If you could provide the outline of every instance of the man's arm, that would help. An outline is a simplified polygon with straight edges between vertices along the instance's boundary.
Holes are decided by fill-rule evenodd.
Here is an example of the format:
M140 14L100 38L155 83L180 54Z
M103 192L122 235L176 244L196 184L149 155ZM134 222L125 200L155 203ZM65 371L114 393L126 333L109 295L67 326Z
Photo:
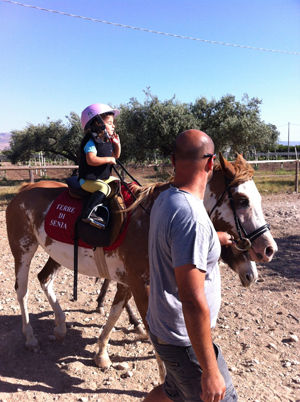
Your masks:
M192 345L203 372L201 380L202 393L201 397L204 402L219 402L224 398L226 389L224 379L218 368L214 349L211 336L210 315L209 309L204 291L205 272L199 270L192 264L188 264L175 268L175 273L178 289L179 298L182 304L183 313L185 320L187 331Z

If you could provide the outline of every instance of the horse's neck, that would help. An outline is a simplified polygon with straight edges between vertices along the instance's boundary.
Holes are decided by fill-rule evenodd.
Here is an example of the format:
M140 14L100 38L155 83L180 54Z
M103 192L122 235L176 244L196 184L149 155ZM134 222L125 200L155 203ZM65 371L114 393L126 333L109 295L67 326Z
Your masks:
M137 205L132 212L132 216L131 219L135 226L136 226L136 222L145 222L145 224L148 224L151 211L152 208L155 201L159 195L170 187L170 182L166 183L158 183L153 186L148 195L144 197L143 202L142 200L141 205ZM145 188L140 188L139 191L143 192ZM140 193L136 193L137 198L138 197Z
M214 171L214 173L211 179L207 184L204 196L204 205L207 211L211 211L213 207L214 207L225 188L225 176L221 169L216 171Z

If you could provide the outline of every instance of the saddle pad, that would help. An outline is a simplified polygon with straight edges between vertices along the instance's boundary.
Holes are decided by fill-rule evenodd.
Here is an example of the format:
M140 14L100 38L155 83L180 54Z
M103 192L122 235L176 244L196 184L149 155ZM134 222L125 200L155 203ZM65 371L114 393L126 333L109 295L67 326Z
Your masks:
M74 244L74 228L76 220L81 213L82 205L81 199L71 197L69 194L69 189L65 189L53 202L47 214L44 225L46 234L53 239L66 244ZM111 251L120 246L125 237L129 223L129 213L128 216L127 221L123 231L118 236L114 243L108 247L104 247L104 251ZM121 190L126 207L128 207L133 203L132 197L126 188L122 184ZM78 245L81 247L92 249L93 247L79 239ZM136 183L129 183L128 186L130 187Z
M55 199L50 208L48 212L46 217L44 226L46 234L53 239L63 243L70 244L74 245L74 228L76 220L81 213L82 205L81 199L74 198L69 195L69 189L66 189ZM85 243L80 239L79 240L78 244L80 247L91 248L93 247Z

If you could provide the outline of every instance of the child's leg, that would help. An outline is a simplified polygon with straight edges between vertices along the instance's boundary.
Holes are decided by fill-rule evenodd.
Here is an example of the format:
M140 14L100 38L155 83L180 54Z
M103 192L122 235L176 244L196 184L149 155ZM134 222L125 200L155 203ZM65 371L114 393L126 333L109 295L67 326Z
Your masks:
M105 194L105 195L107 198L110 194L111 190L109 185L105 182L101 180L95 180L97 181L91 180L86 180L81 186L84 190L89 192L92 193L97 192L95 191L100 191Z
M98 180L99 181L86 181L82 186L83 189L93 193L90 198L86 207L82 214L82 220L100 228L104 229L107 225L109 217L109 212L107 208L103 204L104 201L109 194L111 190L108 184L102 181Z

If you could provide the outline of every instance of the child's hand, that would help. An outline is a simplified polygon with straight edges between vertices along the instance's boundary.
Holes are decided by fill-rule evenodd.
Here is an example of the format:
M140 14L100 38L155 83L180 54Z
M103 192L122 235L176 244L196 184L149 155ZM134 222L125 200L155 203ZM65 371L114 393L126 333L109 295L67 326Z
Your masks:
M115 133L114 133L111 138L111 141L116 144L120 144L120 140L118 135Z
M110 157L108 163L112 165L116 165L116 159L114 157Z

